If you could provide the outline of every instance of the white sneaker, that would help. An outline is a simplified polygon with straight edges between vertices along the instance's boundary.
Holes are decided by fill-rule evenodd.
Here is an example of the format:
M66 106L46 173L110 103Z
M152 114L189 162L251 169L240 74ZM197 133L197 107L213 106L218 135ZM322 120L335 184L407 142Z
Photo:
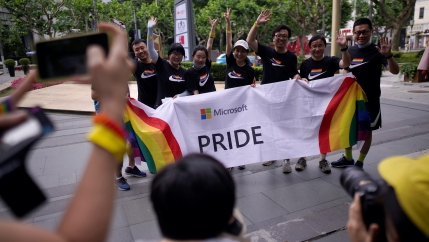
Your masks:
M289 159L285 159L283 162L282 171L284 173L290 173L292 171L290 163L290 160Z
M269 166L273 164L276 160L271 160L269 161L263 162L262 165L265 166Z

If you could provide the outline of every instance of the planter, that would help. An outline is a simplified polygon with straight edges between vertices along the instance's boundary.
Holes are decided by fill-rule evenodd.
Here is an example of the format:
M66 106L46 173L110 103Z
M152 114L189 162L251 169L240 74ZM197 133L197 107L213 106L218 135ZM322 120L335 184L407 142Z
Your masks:
M411 82L415 83L424 82L428 80L425 80L425 75L423 75L421 70L417 70L415 74L413 79L410 80L409 76L408 75L404 75L404 82Z
M10 77L15 77L15 70L14 66L9 66L7 67L10 75Z
M30 68L30 66L29 65L25 65L27 66L22 66L23 71L26 76L29 72Z

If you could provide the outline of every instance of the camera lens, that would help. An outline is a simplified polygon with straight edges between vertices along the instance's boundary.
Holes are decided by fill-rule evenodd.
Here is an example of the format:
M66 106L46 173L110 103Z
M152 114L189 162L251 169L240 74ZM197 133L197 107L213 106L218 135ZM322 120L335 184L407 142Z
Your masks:
M377 184L375 184L372 178L361 169L357 167L349 167L344 170L340 177L340 181L343 188L347 191L349 195L353 197L356 191L363 191L363 190L367 193L376 193L378 189L378 188Z

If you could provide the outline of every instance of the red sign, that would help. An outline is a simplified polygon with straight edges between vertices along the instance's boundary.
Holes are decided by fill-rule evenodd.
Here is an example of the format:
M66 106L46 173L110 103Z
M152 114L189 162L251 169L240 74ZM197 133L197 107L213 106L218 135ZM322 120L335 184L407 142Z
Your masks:
M185 37L186 36L183 35L179 36L179 43L182 45L186 44L185 43Z

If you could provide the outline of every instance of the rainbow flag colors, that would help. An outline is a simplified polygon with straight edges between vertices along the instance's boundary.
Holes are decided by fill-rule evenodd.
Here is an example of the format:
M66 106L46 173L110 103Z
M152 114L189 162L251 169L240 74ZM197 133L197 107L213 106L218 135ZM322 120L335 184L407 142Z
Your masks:
M366 108L367 99L362 89L353 77L346 77L343 82L331 100L326 109L319 131L319 144L321 153L326 153L343 148L354 146L359 141L365 141L370 130L370 126L371 120L370 115Z

